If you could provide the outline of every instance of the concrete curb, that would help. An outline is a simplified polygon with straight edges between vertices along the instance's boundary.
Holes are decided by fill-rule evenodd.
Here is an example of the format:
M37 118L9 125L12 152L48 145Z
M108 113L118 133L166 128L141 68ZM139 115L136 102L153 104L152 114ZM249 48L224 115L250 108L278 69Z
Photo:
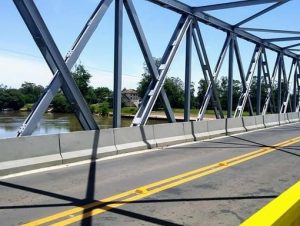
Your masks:
M257 129L258 129L258 127L256 123L255 117L244 117L242 118L243 122L243 126L245 127L246 131L251 131Z
M239 117L240 118L227 118L226 121L226 135L230 135L241 132L245 132L246 130L244 126L243 119Z
M217 136L222 136L226 135L226 119L218 119L216 120L212 120L207 122L208 124L208 130L210 138L219 137Z
M113 129L105 129L98 131L83 131L59 134L14 138L0 139L0 150L1 154L0 165L0 176L45 167L74 162L84 160L110 156L123 153L149 149L157 147L162 147L194 141L198 141L236 133L287 124L288 122L292 123L299 122L299 112L294 112L285 114L273 114L262 116L236 118L220 119L208 121L195 121L189 122L151 125L142 127L132 127Z
M211 136L210 135L208 131L208 121L193 121L192 124L192 130L194 131L195 139L198 141L207 139Z
M186 142L186 138L185 136L183 123L172 123L168 124L159 124L153 125L154 132L154 136L157 144L157 147L161 147L168 146L181 143Z

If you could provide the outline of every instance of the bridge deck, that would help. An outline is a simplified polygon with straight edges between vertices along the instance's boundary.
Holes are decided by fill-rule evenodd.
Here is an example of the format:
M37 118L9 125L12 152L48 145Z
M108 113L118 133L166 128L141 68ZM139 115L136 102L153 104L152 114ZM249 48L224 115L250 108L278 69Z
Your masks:
M177 185L149 196L149 191L144 194L137 194L133 197L134 203L129 203L123 198L112 198L111 209L106 206L91 213L89 208L84 209L86 219L82 220L81 209L73 209L80 206L133 189L180 174L216 163L238 156L300 136L300 124L292 124L283 126L249 133L173 147L156 151L99 161L94 165L89 163L5 179L0 180L0 219L1 225L16 225L42 218L42 222L46 225L71 218L75 225L149 225L237 225L297 181L300 177L300 154L299 143L295 143L272 152L232 166L227 166L216 172L208 172L206 176L200 177L189 182L180 184L181 178ZM70 209L73 211L54 216L53 214ZM168 182L164 184L156 185L158 190ZM117 202L113 200L122 200L122 202ZM52 217L46 219L47 215Z

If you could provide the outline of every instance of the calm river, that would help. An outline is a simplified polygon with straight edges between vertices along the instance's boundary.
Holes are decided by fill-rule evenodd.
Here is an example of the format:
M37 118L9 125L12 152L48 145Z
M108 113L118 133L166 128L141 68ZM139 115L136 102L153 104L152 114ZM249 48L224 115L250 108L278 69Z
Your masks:
M40 134L54 134L82 130L80 125L76 118L73 114L49 113L45 113L43 120L39 124L37 128L34 133L35 135ZM29 112L0 112L0 138L9 137L15 137L19 128L22 124L26 118ZM106 117L94 116L97 123L103 128L112 128L112 117ZM130 126L132 119L126 118L122 118L122 127ZM161 120L149 120L148 123L149 124L165 123L167 121Z

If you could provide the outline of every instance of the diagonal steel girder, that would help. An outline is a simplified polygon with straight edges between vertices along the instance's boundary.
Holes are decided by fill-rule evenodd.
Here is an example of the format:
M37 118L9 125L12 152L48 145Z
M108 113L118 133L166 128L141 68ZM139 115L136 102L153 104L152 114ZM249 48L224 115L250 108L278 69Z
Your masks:
M204 42L201 33L198 23L195 19L194 21L193 38L196 50L199 60L204 77L207 83L212 85L212 89L213 93L212 97L212 104L215 114L216 118L224 118L223 112L221 106L217 91L214 77L215 77L212 72L206 51ZM201 115L202 119L204 116L205 110L202 117L202 113ZM203 103L206 99L204 97Z
M246 77L245 79L245 74L243 66L242 60L238 43L237 38L235 35L234 40L234 49L236 58L239 71L241 80L241 85L242 83L243 90L246 90L247 86ZM248 101L250 113L251 117L253 114L253 109L251 100L250 96L247 97Z
M31 135L35 129L38 123L49 106L54 96L58 91L61 88L70 102L74 105L76 115L84 129L98 129L97 125L89 115L89 112L85 109L87 115L90 119L89 126L86 122L85 116L80 108L82 106L77 103L75 98L71 92L60 71L57 69L55 64L49 55L46 55L50 52L46 50L43 54L49 65L50 63L50 68L54 75L54 77L50 83L47 87L42 95L34 106L31 112L24 122L20 129L19 128L17 136L22 136ZM97 27L110 4L111 4L112 0L102 0L98 5L85 25L78 37L75 41L71 49L68 53L65 58L65 62L68 69L70 70L76 62L79 56L86 45L88 41ZM21 11L24 15L24 20L29 21L26 23L33 23L29 18L23 6L24 3L20 1L15 1L16 6L20 8ZM50 41L53 45L54 42L51 37L50 36ZM45 23L39 22L43 24L39 26L45 27ZM40 48L46 47L43 44ZM42 20L40 16L39 16L38 20ZM33 29L32 33L33 35L35 31ZM84 102L82 99L80 102ZM30 3L31 5L34 3ZM49 38L49 31L48 36Z
M279 2L268 7L245 19L234 25L234 27L239 27L244 24L254 19L255 19L260 16L280 6L283 4L287 3L287 2L291 0L283 0L279 1Z
M297 71L296 64L297 63L295 59L292 62L290 69L289 74L287 81L285 81L286 87L286 89L284 95L284 100L281 106L281 108L280 112L282 113L286 113L288 107L289 105L291 110L291 105L288 104L291 104L290 99L290 95L289 89L290 91L289 86L292 75L295 75Z
M198 7L194 7L194 11L209 11L226 9L240 7L256 5L263 4L278 2L281 0L252 0L250 1L239 1L224 3L208 5Z
M252 82L253 82L254 74L260 59L261 59L262 51L263 47L257 45L255 48L255 49L252 56L246 77L246 89L243 89L243 92L242 92L237 105L234 115L234 117L242 117L245 106L250 94Z
M145 94L140 107L134 118L131 126L138 126L145 125L152 110L160 93L165 81L168 70L173 60L182 39L187 30L191 23L192 19L188 16L183 15L180 19L171 38L169 43L163 56L161 60L161 64L159 67L159 77L151 82Z
M230 34L227 34L227 36L223 46L217 62L213 73L213 81L216 82L226 54L228 48L232 38ZM199 112L198 111L197 121L203 120L207 107L213 95L215 95L213 90L214 90L213 84L211 81L208 85L208 87L201 106ZM217 96L214 97L217 98Z
M273 89L272 88L268 88L268 92L265 101L264 106L262 111L262 115L266 115L267 113L268 108L270 104L271 98L275 97L272 95L273 91ZM279 71L280 57L280 53L278 53L275 62L271 78L271 84L274 85L275 83L275 79L278 69ZM274 107L274 112L276 112L276 108L275 99L273 103L274 104L273 109Z
M197 20L203 23L216 28L223 31L228 32L232 32L242 39L247 40L253 43L262 45L267 48L274 51L278 52L282 52L287 56L294 58L298 58L297 54L291 52L287 50L284 51L281 47L274 44L266 41L239 28L223 21L212 16L206 13L200 11L194 12L192 7L186 4L176 0L146 0L148 1L176 12L187 15L193 16ZM291 0L281 0L278 4L282 3L283 4Z
M147 66L149 71L149 72L154 80L157 80L159 77L159 72L156 65L155 64L153 57L143 30L134 6L132 0L124 0L124 5L128 16L134 31L142 52ZM165 113L169 122L176 122L175 116L172 109L166 93L164 88L162 86L159 96L164 106Z

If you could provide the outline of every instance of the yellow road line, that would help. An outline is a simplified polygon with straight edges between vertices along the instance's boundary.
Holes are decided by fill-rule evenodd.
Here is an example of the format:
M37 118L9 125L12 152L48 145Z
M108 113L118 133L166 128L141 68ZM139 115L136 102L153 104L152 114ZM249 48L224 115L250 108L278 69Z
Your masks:
M222 170L227 168L249 160L253 159L271 152L283 147L296 143L300 142L300 136L292 139L282 142L270 147L266 147L255 151L222 161L221 162L204 167L181 174L162 180L143 186L141 187L147 192L143 193L137 193L138 188L127 191L104 199L65 211L60 212L56 214L43 218L33 221L24 225L25 226L41 225L46 223L55 221L61 219L62 221L51 225L68 225L79 221L86 218L103 213L111 209L119 207L126 204L152 195L171 188L191 181L199 178ZM61 218L66 218L78 213L78 215L64 220Z

